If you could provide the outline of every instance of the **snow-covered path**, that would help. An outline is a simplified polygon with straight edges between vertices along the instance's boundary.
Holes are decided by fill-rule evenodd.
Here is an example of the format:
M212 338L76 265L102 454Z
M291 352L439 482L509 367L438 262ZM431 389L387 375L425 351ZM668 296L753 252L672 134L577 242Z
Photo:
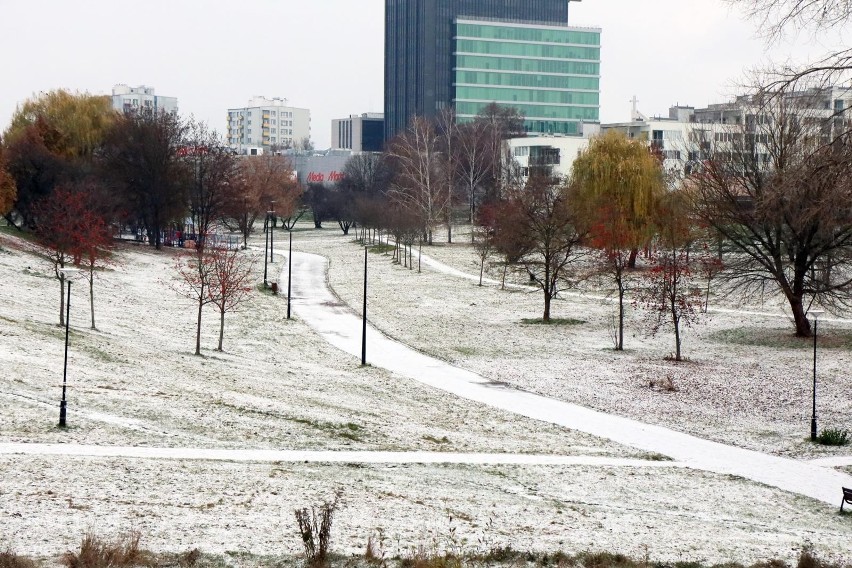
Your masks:
M813 498L835 506L840 500L842 486L852 487L852 476L816 464L792 460L713 442L672 430L605 413L513 388L508 385L489 381L478 375L425 355L397 342L368 325L367 338L367 364L381 367L452 394L525 416L612 440L642 450L663 454L691 468L739 476ZM293 308L298 315L333 345L344 351L361 358L361 318L332 294L327 285L327 260L321 256L303 253L293 253ZM368 319L370 297L368 291Z

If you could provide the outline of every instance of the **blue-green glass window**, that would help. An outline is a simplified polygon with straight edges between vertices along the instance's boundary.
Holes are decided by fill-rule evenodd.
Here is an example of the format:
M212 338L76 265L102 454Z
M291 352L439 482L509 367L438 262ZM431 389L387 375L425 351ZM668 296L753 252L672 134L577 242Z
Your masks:
M526 102L587 105L599 105L599 93L561 91L517 89L486 87L457 86L455 98L463 100L477 100L494 101L499 103Z
M519 103L518 104L512 103L510 106L514 107L528 119L541 118L547 118L569 120L580 120L597 121L599 116L599 109L595 107L560 106L550 105L535 105ZM476 115L488 103L484 102L471 102L457 101L455 104L457 114L464 115Z
M591 60L596 61L600 59L600 49L595 47L560 46L536 44L508 43L459 39L456 44L456 52L461 53L484 54L538 58L575 59Z
M600 87L600 80L596 77L578 77L547 75L502 73L498 72L473 71L457 70L455 77L455 84L493 85L519 87L533 87L559 89L577 89L598 91Z
M580 135L579 121L532 120L525 120L524 125L525 131L530 132L559 134L570 135ZM457 116L457 123L470 123L476 118L472 116Z
M600 33L589 31L549 29L538 29L534 28L471 24L458 23L456 29L457 37L509 40L589 45L600 45Z
M456 60L457 68L464 69L477 69L507 71L516 71L542 73L554 73L588 75L599 75L600 63L548 60L523 59L462 55L457 55Z

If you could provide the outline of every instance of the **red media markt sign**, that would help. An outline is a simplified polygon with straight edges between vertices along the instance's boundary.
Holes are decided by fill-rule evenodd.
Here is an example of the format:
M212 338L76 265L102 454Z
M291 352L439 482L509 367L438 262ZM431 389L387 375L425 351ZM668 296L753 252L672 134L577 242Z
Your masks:
M307 176L307 183L312 183L338 182L343 180L344 176L342 172L332 171L327 174L320 172L310 172Z

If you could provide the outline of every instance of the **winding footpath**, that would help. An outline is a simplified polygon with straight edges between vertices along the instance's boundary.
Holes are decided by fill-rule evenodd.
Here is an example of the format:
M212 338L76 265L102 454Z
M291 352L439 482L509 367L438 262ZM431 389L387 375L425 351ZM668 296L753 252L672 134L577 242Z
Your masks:
M635 448L668 456L678 463L690 468L739 476L838 506L842 495L841 486L852 487L852 477L822 464L784 458L710 441L662 427L648 424L517 389L505 384L492 382L476 374L423 354L387 337L368 324L367 333L367 364L383 368L457 396L517 414L590 434ZM332 345L360 359L362 322L360 316L334 296L327 284L328 261L323 257L305 253L293 253L293 308L295 313Z

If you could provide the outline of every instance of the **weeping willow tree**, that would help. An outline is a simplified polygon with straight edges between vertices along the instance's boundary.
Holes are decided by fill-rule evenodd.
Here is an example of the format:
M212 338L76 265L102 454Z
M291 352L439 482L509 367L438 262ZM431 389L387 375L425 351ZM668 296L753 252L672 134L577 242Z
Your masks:
M636 257L639 249L647 244L653 236L657 206L665 188L661 161L644 142L630 139L620 132L612 130L591 140L589 147L574 161L571 179L578 210L590 232L589 243L601 253L601 272L612 278L616 286L619 300L618 327L615 337L615 350L623 350L624 322L624 296L629 284L629 269L635 268Z
M117 114L112 108L110 98L106 96L97 96L86 93L73 93L63 90L53 90L39 95L26 101L16 109L9 126L3 136L7 144L15 142L27 129L41 119L50 127L50 135L44 143L50 151L64 158L89 158L102 143Z

